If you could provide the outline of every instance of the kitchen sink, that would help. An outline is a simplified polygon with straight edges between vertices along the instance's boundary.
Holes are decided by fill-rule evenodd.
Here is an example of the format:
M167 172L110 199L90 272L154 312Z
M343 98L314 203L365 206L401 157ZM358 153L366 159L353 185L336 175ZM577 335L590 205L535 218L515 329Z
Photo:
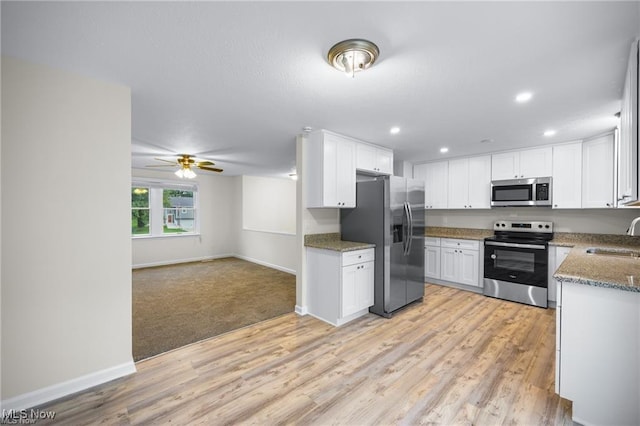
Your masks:
M640 251L636 250L621 249L609 248L588 248L585 253L594 255L607 256L629 258L633 258L640 259Z

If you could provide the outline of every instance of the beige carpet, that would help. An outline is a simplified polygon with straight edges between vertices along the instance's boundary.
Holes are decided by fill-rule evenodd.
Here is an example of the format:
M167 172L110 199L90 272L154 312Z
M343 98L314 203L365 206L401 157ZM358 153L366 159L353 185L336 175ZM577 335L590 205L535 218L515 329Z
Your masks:
M133 354L136 361L210 337L294 311L295 303L295 275L290 274L235 258L225 258L209 261L140 269L133 270Z

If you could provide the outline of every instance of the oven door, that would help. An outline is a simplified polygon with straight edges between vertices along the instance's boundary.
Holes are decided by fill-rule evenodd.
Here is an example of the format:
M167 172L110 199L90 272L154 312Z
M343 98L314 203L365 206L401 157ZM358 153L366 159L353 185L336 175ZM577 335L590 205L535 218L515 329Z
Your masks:
M484 266L484 277L496 280L528 285L546 288L548 276L548 250L546 244L526 243L516 243L486 240L485 243Z

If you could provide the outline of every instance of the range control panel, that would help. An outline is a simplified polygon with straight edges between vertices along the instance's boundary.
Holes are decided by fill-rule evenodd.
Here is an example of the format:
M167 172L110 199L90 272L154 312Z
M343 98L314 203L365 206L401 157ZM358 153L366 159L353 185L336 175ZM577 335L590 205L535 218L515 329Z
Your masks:
M553 233L553 223L545 221L508 221L504 220L495 222L494 226L494 230L499 231L524 232L549 233Z

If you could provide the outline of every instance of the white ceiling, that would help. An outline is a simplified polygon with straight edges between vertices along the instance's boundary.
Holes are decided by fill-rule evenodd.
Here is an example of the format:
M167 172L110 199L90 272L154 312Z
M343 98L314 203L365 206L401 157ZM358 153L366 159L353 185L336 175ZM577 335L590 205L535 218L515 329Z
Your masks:
M212 160L228 174L285 176L295 169L295 137L305 126L323 128L395 149L396 159L415 162L580 139L612 129L616 123L630 44L640 33L640 2L127 2L2 2L2 53L128 86L132 89L132 147L134 168L154 163L153 157L185 152ZM326 51L338 41L350 38L366 38L378 44L381 54L374 67L350 80L327 64ZM527 104L514 103L515 94L525 90L533 91L533 99ZM551 139L541 134L550 127L558 131ZM388 134L391 126L401 127L399 135ZM448 155L438 153L441 146L449 147Z

